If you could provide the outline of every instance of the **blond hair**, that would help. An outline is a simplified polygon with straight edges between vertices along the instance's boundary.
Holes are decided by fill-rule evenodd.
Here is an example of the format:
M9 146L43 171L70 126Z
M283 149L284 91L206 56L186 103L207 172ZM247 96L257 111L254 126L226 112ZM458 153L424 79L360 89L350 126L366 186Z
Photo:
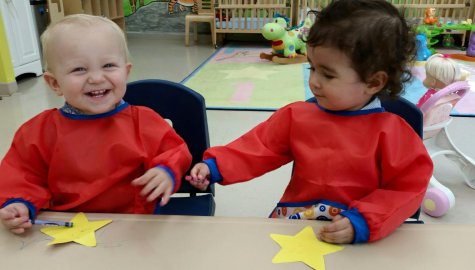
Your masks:
M426 74L427 74L445 84L448 85L456 81L463 80L462 73L461 69L458 64L447 56L439 53L437 53L428 58L425 66Z
M56 32L55 30L67 25L73 25L86 27L90 27L92 32L94 31L93 27L99 24L111 27L114 33L116 33L119 39L120 44L123 48L126 59L127 62L129 58L129 53L126 38L124 33L122 29L115 23L109 19L101 16L97 16L85 14L76 14L72 15L69 15L49 25L46 29L41 36L42 51L44 58L44 69L49 72L48 60L49 56L48 49L50 46L51 42L54 42L54 37L62 32Z

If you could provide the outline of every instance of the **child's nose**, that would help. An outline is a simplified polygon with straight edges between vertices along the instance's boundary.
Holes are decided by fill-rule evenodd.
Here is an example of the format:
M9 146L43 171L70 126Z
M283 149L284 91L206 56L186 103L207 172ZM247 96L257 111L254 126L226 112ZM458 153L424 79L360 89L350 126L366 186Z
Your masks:
M310 75L309 82L310 88L320 88L320 82L318 77L314 72L314 75L313 73L311 77Z
M100 82L104 80L103 72L101 71L91 71L88 78L88 83L96 83Z

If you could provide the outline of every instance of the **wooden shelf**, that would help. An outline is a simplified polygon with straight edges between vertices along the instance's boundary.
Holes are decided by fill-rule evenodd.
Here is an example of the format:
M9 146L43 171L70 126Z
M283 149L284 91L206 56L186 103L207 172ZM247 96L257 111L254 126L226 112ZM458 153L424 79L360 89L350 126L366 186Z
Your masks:
M125 22L123 8L123 0L48 0L49 11L50 17L51 22L57 21L63 17L68 15L81 13L94 15L107 17L113 21L121 27L125 32Z

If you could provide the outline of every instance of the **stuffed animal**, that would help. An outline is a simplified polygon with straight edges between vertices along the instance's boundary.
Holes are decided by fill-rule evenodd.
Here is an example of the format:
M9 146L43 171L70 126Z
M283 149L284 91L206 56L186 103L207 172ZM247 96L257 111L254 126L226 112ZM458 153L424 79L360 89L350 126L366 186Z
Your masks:
M306 45L303 41L304 36L308 35L308 33L312 25L310 18L306 18L300 26L292 30L287 30L287 19L280 17L276 17L272 23L266 23L262 29L262 33L265 38L272 41L272 54L261 53L259 58L269 60L279 64L294 64L307 62L306 53Z
M287 30L287 21L281 17L276 17L273 22L265 24L262 29L262 35L268 40L272 41L272 54L281 54L285 57L290 58L295 58L297 55L297 51L304 55L306 54L306 46L304 42L299 38L299 30Z
M436 9L434 8L426 8L425 12L424 23L427 24L432 25L436 23L437 23L438 19L435 15L436 15Z

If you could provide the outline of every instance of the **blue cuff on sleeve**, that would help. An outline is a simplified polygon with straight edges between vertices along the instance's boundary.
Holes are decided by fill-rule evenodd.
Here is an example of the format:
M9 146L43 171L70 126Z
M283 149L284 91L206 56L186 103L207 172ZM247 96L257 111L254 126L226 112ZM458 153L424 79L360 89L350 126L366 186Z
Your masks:
M164 170L170 177L172 180L172 193L175 190L176 182L175 174L174 173L171 169L167 167L162 165L158 165L157 167L156 165L156 168L160 168Z
M22 203L28 208L29 212L29 216L30 220L34 220L36 216L36 209L32 203L26 200L19 198L13 198L15 199L10 199L5 202L2 206L1 208L13 203Z
M210 185L211 184L223 181L222 180L222 177L219 171L217 166L216 159L212 158L211 159L207 159L202 161L204 163L209 167L211 177L210 181Z
M350 221L355 231L355 235L353 243L364 243L368 242L369 238L369 227L364 217L360 214L356 208L352 208L352 209L344 211L341 212L340 215L347 217Z

